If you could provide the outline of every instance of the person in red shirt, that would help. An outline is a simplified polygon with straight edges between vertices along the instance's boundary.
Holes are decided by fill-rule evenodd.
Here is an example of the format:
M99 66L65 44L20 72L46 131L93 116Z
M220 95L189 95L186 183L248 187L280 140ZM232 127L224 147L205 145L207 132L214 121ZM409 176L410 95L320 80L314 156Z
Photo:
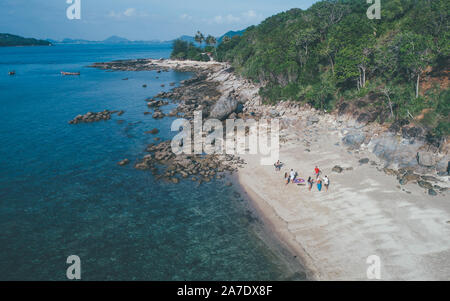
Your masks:
M316 177L318 177L319 176L321 171L320 170L317 165L314 170Z

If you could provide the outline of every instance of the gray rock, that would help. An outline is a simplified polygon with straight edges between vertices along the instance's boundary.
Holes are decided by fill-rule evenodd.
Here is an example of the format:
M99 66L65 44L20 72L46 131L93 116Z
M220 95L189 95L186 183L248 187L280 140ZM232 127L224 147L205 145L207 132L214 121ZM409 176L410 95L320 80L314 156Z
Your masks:
M225 97L221 97L216 103L213 107L210 113L209 117L221 120L225 120L228 116L236 111L238 104L236 100L231 98Z
M425 181L432 182L438 182L440 181L436 178L432 176L428 176L424 175L425 176L421 176L420 178Z
M343 138L343 143L346 145L356 149L357 148L359 148L366 138L366 135L363 133L359 133L355 132L357 133L351 133L347 135Z
M388 133L384 133L376 137L372 137L370 142L368 146L370 151L376 155L381 160L385 161L385 166L391 165L397 167L404 167L415 168L419 167L417 159L417 152L419 148L423 145L423 142L416 140L413 144L408 141L400 140L394 134Z
M125 159L121 161L118 163L118 165L123 166L124 166L130 163L129 159Z
M334 166L332 170L332 172L341 173L343 172L343 168L339 166Z
M160 119L165 117L164 113L163 113L159 111L158 111L154 113L152 117L155 119Z
M368 158L364 158L364 159L359 160L359 162L361 165L366 164L368 164L370 160Z
M409 182L416 182L420 180L422 180L421 179L420 175L416 174L415 174L412 172L408 172L402 176L401 175L397 175L399 176L397 177L401 179L399 181L401 185L405 185Z
M417 160L419 164L420 165L426 167L433 167L436 163L434 157L431 153L425 152L418 152L417 155Z
M305 125L310 126L312 126L310 125L316 124L320 121L318 117L316 116L309 116L307 119L307 124Z
M444 173L444 175L448 175L448 174L450 170L450 156L446 155L448 156L446 156L438 161L436 164L436 170L439 172Z
M279 117L280 115L278 111L274 109L271 109L269 112L270 116L273 118Z
M437 192L433 189L429 189L428 192L428 194L432 196L436 196L437 194Z
M433 189L433 185L428 182L424 181L418 181L419 186L425 189Z
M153 134L154 135L159 133L159 129L155 128L150 131L145 132L148 134Z
M228 119L237 119L237 114L233 112L233 113L228 116Z

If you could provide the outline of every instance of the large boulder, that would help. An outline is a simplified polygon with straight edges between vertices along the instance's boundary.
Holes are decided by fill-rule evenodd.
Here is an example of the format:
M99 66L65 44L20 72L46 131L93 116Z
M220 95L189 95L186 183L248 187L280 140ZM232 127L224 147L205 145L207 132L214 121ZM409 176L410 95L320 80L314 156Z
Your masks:
M311 126L311 125L319 123L320 120L319 119L317 116L309 116L307 119L307 126Z
M416 138L421 136L423 134L423 130L421 128L417 127L406 127L402 128L402 137L406 139Z
M333 167L332 172L338 173L342 173L343 172L343 168L337 165Z
M366 136L364 133L360 132L356 132L348 134L343 138L343 143L346 145L351 147L352 148L359 148L366 138Z
M433 154L426 152L418 152L417 155L417 160L419 164L420 165L426 167L431 167L435 166L436 162L434 157Z
M450 156L445 156L445 157L440 159L436 164L436 170L441 173L444 174L446 173L449 174L450 168Z
M409 141L402 139L391 133L387 132L379 135L371 137L371 140L368 146L370 151L375 154L378 158L383 160L386 162L386 166L390 165L394 167L402 168L406 167L413 168L419 167L417 156L418 149L423 145L423 141L415 140L414 144Z
M280 114L277 110L273 109L272 108L269 112L270 117L272 118L276 118L280 116Z
M210 113L209 117L221 120L225 120L228 116L236 111L238 106L238 102L234 99L228 97L222 96L216 103L213 107Z

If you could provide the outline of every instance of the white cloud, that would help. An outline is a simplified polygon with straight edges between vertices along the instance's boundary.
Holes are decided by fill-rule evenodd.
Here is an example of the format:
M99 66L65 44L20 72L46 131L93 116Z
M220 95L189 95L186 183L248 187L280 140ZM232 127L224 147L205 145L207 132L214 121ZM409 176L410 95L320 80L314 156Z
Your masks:
M193 17L187 14L183 14L179 17L183 20L192 20L193 18Z
M135 9L137 8L128 8L122 12L120 12L110 11L109 15L108 16L112 18L118 18L116 19L135 17L145 17L149 16L147 13L143 12L139 12Z
M215 16L211 21L210 19L210 23L225 24L240 23L253 22L257 19L262 19L263 17L262 15L258 14L253 10L251 10L241 13L241 15L237 16L230 14L222 16L222 15Z
M252 10L250 10L242 14L247 18L249 19L253 18L256 18L257 16L256 12Z
M123 14L128 17L134 16L136 13L136 9L134 8L129 8L125 10Z
M220 24L224 24L237 23L241 21L241 18L233 15L231 14L229 14L225 16L218 15L220 16L215 16L213 20L214 20L215 23Z

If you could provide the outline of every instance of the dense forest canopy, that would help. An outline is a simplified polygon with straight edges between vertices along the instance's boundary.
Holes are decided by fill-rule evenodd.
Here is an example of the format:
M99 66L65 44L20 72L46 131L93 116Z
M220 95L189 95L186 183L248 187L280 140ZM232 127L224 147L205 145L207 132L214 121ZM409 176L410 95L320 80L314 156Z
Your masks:
M25 38L15 35L8 34L4 34L0 33L0 47L13 46L47 46L51 45L51 43L47 41L34 39L35 38Z
M217 60L230 62L240 74L264 85L260 92L267 103L285 100L306 102L317 108L331 110L341 103L363 98L368 95L378 95L370 105L379 107L386 111L388 121L420 118L420 122L439 138L450 134L449 112L450 98L448 83L450 48L449 25L450 0L393 0L381 2L381 19L369 19L366 14L370 5L362 0L327 0L318 2L307 10L293 9L268 18L259 25L249 27L242 37L236 36L221 43L216 50Z

